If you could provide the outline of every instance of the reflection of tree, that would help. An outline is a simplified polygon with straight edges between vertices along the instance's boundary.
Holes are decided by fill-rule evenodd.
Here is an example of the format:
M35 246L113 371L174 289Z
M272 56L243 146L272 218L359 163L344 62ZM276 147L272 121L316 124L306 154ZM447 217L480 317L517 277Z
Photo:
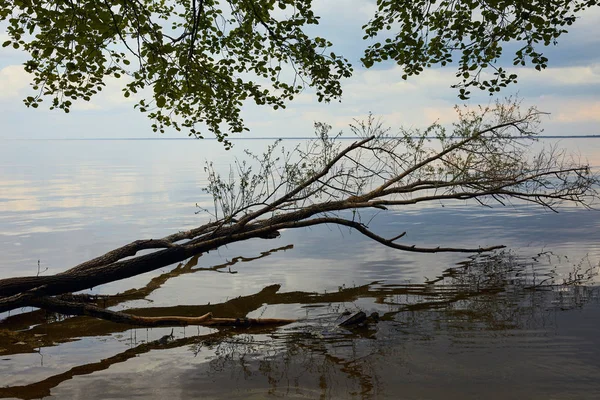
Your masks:
M154 350L166 349L180 347L196 343L200 340L222 340L227 337L235 335L235 331L231 330L224 330L212 334L201 336L196 336L169 341L162 338L153 342L144 343L108 358L102 360L98 362L77 366L63 373L57 374L38 382L29 385L0 387L0 398L14 397L25 399L32 399L45 397L51 395L51 389L68 380L78 376L90 374L107 369L112 365L125 362L130 359L144 353ZM261 330L254 329L247 332L261 332Z
M15 335L9 332L21 331L19 339L14 342L26 342L26 346L0 346L6 348L3 354L12 354L16 352L32 352L35 348L49 346L84 337L108 335L129 330L131 326L85 317L64 317L59 314L50 314L43 310L37 310L12 316L0 322L0 342L14 339ZM128 301L143 300L163 285L170 279L201 271L221 271L241 262L248 262L260 259L277 252L291 249L294 245L289 245L261 252L259 256L251 257L238 256L227 262L207 268L196 268L200 254L190 258L185 264L181 263L172 270L151 279L147 285L138 289L131 289L119 294L107 296L100 296L78 295L80 300L85 299L103 307L113 307ZM279 285L273 285L254 295L237 298L221 304L197 306L185 306L158 308L147 308L128 310L128 313L138 316L154 316L158 317L167 315L188 316L197 316L212 312L216 315L227 317L236 317L243 316L260 306L266 295L279 289Z
M283 293L274 297L285 302L296 296L307 302L336 298L342 303L361 297L373 298L373 306L389 306L380 325L349 330L338 328L336 318L308 318L302 326L274 331L267 339L254 337L212 344L212 350L218 349L218 354L210 362L211 374L224 374L237 380L240 386L247 380L265 380L271 394L282 395L291 391L317 390L322 398L351 395L360 398L373 398L384 389L379 373L384 355L399 360L410 358L409 350L404 348L402 335L415 334L424 339L439 332L447 333L450 338L462 338L486 332L493 336L500 331L510 332L521 329L538 329L553 325L553 312L579 307L598 295L596 288L580 285L597 272L598 267L588 268L583 262L573 267L574 274L579 274L579 282L567 281L559 284L551 269L545 276L546 282L539 286L539 271L526 269L532 265L505 251L489 257L477 257L457 267L446 270L440 277L426 284L393 286L376 283L357 288L342 289L334 294ZM339 303L332 302L321 311L321 316L339 315ZM202 351L202 345L196 345L196 352Z
M597 295L595 289L581 284L596 273L598 269L583 263L573 266L572 274L563 278L556 275L552 257L524 260L509 251L492 255L475 257L443 272L440 276L421 284L396 285L378 282L356 287L344 288L332 293L279 292L279 285L269 286L255 294L212 305L143 308L131 311L140 315L197 315L210 311L223 315L245 315L267 305L297 304L312 305L304 321L284 329L274 330L223 329L212 334L180 339L144 343L101 361L79 366L31 385L0 388L0 397L36 398L48 395L52 388L73 377L99 371L149 351L187 346L194 352L209 357L206 367L210 376L217 377L227 373L240 387L247 381L262 381L272 394L283 394L293 390L324 398L349 393L362 398L372 397L382 390L381 359L392 355L400 360L410 357L409 350L404 347L402 335L415 335L424 339L431 338L439 331L458 338L482 332L496 332L552 326L552 312L583 306ZM105 335L125 331L123 325L93 319L76 317L44 324L22 334L33 336L39 332L46 332L47 341L36 345L43 346L87 336ZM350 304L359 299L370 299L372 306L382 313L381 322L363 328L345 329L338 326L341 312ZM191 271L189 266L180 266L174 270Z

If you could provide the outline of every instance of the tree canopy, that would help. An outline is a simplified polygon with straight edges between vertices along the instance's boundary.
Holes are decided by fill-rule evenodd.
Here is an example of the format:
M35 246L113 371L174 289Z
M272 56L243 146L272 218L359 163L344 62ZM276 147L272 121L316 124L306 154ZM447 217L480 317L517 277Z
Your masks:
M33 75L33 93L24 100L26 105L37 108L45 97L51 99L50 108L68 111L75 100L89 100L104 88L107 77L123 78L123 96L136 96L136 107L153 121L153 130L162 132L169 127L200 137L206 129L224 142L229 132L240 132L246 129L240 113L245 101L281 109L307 86L313 88L318 100L326 102L342 97L342 79L351 76L353 69L348 58L331 51L332 43L326 38L309 34L320 18L313 10L313 0L188 0L184 1L152 0L108 0L92 1L70 0L7 0L0 3L0 21L7 23L8 39L2 45L25 50L28 56L24 69ZM597 0L416 0L377 0L377 12L363 26L366 49L361 61L366 68L390 59L404 68L404 80L436 65L455 68L460 98L467 99L471 86L495 93L518 77L496 64L503 55L503 43L518 43L514 55L514 65L532 65L539 70L548 66L540 47L554 44L581 11L597 5Z

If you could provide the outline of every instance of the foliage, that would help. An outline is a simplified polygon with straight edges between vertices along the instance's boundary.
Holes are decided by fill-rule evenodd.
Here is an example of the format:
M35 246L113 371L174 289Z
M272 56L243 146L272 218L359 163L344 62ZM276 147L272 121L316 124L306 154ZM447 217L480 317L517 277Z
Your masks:
M125 98L151 87L151 100L141 99L135 106L154 121L153 130L163 132L166 127L189 130L190 134L200 135L197 126L203 122L222 142L229 132L240 132L245 129L240 116L240 108L246 99L275 108L283 107L309 83L315 90L320 101L328 101L341 95L340 79L350 75L351 67L344 58L324 50L332 44L321 37L310 37L302 30L318 23L318 18L310 8L311 0L252 1L240 0L156 1L152 0L46 1L9 0L0 5L0 20L9 20L8 34L11 38L2 45L25 49L31 57L25 64L26 71L34 74L33 87L38 93L25 99L27 105L37 107L43 96L52 96L52 107L68 112L74 99L88 100L103 88L108 77L120 78L126 74L129 78L123 91ZM291 77L282 70L284 65L292 65L294 72ZM260 84L261 79L270 85ZM276 19L281 14L287 17Z
M489 91L492 95L511 83L516 83L517 75L495 65L503 55L503 43L515 42L519 46L514 53L513 64L523 66L531 63L538 71L547 67L548 59L540 50L541 45L546 46L557 43L558 38L575 22L577 14L583 10L598 5L597 0L444 0L377 0L378 8L374 17L363 27L365 31L364 39L383 37L367 48L363 61L367 67L383 60L392 60L404 67L403 79L421 73L425 68L435 65L458 64L456 76L461 81L453 86L460 89L459 98L466 99L470 94L468 88L472 87ZM381 33L391 30L398 32L392 36ZM492 78L486 77L484 71L492 71Z
M138 96L136 107L153 121L153 130L163 132L168 126L200 137L203 125L224 142L229 132L240 132L246 129L239 113L245 101L281 109L307 86L313 87L320 102L341 97L341 79L351 76L352 68L347 59L328 50L333 45L326 38L308 35L308 30L320 21L312 9L312 0L187 0L183 1L151 0L53 1L7 0L0 3L0 21L6 21L9 39L2 45L24 49L30 57L25 63L26 71L32 73L34 94L25 99L26 106L37 107L44 97L51 98L51 109L69 110L75 100L89 100L104 88L108 78L124 78L124 97ZM538 49L539 44L552 44L575 19L576 14L598 3L594 0L476 1L472 0L416 1L379 0L377 14L363 27L366 39L381 40L369 45L362 60L366 68L389 58L405 68L404 79L436 64L458 63L460 97L467 98L471 86L495 92L517 77L493 65L502 55L501 43L515 41L523 45L516 53L515 64L525 65L529 61L538 69L544 68L548 61ZM496 71L493 79L483 79L482 71L490 68ZM398 32L392 38L380 34L393 29ZM452 60L455 52L462 54L459 61Z

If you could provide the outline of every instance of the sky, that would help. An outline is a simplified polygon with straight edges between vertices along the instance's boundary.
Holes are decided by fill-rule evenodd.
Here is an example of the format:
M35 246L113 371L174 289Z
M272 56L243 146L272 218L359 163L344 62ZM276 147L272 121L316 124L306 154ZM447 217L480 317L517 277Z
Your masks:
M342 82L344 93L340 102L325 104L318 102L312 91L307 90L296 98L285 110L274 110L253 105L245 106L242 114L250 131L243 133L242 137L269 137L312 136L314 122L325 122L342 131L355 119L362 119L371 111L391 128L423 128L435 121L445 124L455 121L454 104L465 104L457 98L457 90L449 87L456 82L453 68L430 68L420 75L403 82L401 68L391 64L380 65L368 70L360 66L359 59L365 46L360 28L375 13L374 2L361 0L315 0L314 7L316 14L321 16L321 22L313 34L328 38L334 45L334 51L343 55L351 61L355 70L353 77ZM526 106L535 105L541 110L551 114L543 120L544 135L589 135L600 134L600 6L580 14L569 33L561 36L558 45L543 49L549 60L549 67L540 72L533 69L508 67L519 75L519 82L500 93L499 98L517 94ZM122 83L114 79L108 80L106 89L90 102L77 103L68 115L61 111L49 111L44 105L37 109L27 109L21 100L32 93L29 87L30 78L21 65L25 59L23 54L10 48L0 48L0 138L42 138L46 139L69 138L183 138L188 136L182 132L168 131L163 135L152 132L149 120L133 108L133 101L122 96ZM472 105L492 103L496 98L472 90L474 96L466 103ZM0 44L6 40L5 26L0 25Z

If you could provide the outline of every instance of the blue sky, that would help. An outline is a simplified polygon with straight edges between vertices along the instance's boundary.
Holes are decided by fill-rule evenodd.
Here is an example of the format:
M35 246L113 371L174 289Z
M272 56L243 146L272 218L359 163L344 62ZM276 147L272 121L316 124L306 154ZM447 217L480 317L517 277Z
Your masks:
M314 2L316 13L321 16L321 23L313 32L334 42L335 51L345 55L354 65L355 75L343 82L344 93L341 103L320 104L310 90L301 94L284 110L275 111L267 108L248 105L243 114L250 131L242 134L247 137L311 136L314 121L326 122L342 130L355 118L361 118L371 111L382 118L387 125L396 128L401 126L419 128L437 120L444 124L454 121L453 105L460 102L450 85L456 81L453 68L434 68L403 82L401 68L390 64L380 65L370 70L362 69L358 60L365 46L360 28L374 12L373 2L361 0L318 0ZM546 135L583 135L600 134L600 6L582 14L569 33L560 38L558 45L543 50L550 60L549 68L539 73L531 68L511 69L519 74L519 83L500 93L502 97L518 93L526 105L534 105L551 114L543 123ZM26 108L20 100L29 94L29 76L22 70L23 55L17 51L4 47L0 51L0 138L24 138L159 137L150 128L150 122L133 108L132 101L122 97L120 81L110 80L105 91L88 103L83 102L75 105L70 114L41 108L36 110ZM494 99L483 93L475 94L468 104L486 104ZM184 133L169 131L164 136L176 138L187 137ZM0 43L6 39L3 29L0 29Z

